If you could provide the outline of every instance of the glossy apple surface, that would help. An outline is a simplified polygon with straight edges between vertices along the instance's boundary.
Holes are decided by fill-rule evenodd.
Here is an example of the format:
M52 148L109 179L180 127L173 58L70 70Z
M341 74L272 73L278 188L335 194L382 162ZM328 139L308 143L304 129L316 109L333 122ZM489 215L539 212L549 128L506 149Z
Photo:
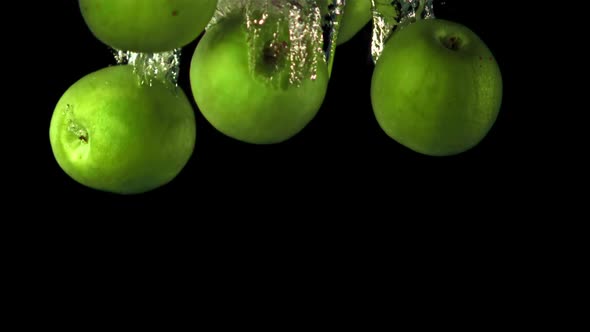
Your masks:
M421 20L395 32L387 42L374 70L371 88L371 96L374 113L377 121L386 134L401 144L415 151L426 155L443 156L458 154L473 148L487 135L495 122L501 106L502 96L502 78L499 66L487 45L471 30L464 25L441 19Z
M326 61L318 61L316 78L305 77L299 84L289 84L290 69L291 63L288 58L290 43L288 33L277 40L273 40L272 34L261 34L262 44L268 45L249 55L248 34L242 16L234 15L223 19L205 33L196 48L190 66L190 79L192 92L199 110L212 126L225 135L244 142L256 144L271 144L283 142L298 134L315 116L321 107L327 90L328 78ZM251 55L255 60L255 66L250 60ZM318 53L322 58L324 54Z
M52 116L49 130L51 147L56 161L66 174L81 184L94 189L121 194L133 194L145 192L161 186L169 182L178 175L192 155L196 136L194 112L190 103L183 91L179 89L175 91L157 82L150 86L139 84L131 66L121 65L108 67L86 75L69 87L58 101Z

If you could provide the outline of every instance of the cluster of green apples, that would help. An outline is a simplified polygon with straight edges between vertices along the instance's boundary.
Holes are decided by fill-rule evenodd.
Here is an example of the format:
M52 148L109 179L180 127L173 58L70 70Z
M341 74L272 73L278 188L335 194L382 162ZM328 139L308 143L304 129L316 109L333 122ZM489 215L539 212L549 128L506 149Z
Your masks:
M252 55L242 12L224 16L204 30L214 17L218 0L78 0L83 19L96 38L114 49L148 53L161 52L183 47L203 34L192 57L189 74L192 96L203 116L220 132L235 139L254 144L273 144L285 141L297 134L313 119L323 103L330 77L326 61L319 61L313 78L308 77L297 84L278 84L269 78L283 77L289 66L285 58L291 45L288 34L262 34L269 42L254 55L258 60L254 69L249 61ZM57 163L71 178L90 188L121 194L143 193L165 185L178 175L192 155L196 138L195 116L189 98L180 86L173 90L157 81L148 85L138 84L133 68L129 64L106 67L83 77L68 88L56 105L50 125L50 141ZM471 30L457 23L437 19L421 20L396 31L387 42L375 66L371 88L372 105L376 119L387 135L410 149L427 155L440 156L461 153L478 144L491 128L499 111L502 93L502 81L498 66L489 49ZM337 44L343 44L352 38L372 20L371 0L348 0L342 17ZM327 15L331 0L318 0L322 15Z

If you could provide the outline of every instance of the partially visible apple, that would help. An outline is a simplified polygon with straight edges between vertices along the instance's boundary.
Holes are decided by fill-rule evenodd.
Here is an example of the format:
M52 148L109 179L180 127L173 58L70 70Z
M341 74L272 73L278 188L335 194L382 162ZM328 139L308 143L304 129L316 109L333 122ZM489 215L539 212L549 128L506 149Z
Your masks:
M222 133L237 140L254 144L273 144L285 141L297 134L313 119L323 103L328 83L328 70L321 51L318 51L317 69L314 80L311 76L306 76L296 84L290 84L291 67L298 65L297 61L310 61L311 59L296 59L292 61L289 57L291 45L287 19L278 24L280 32L275 34L278 20L270 22L274 17L267 17L265 25L271 28L262 31L258 38L262 47L250 49L249 38L254 37L248 33L241 11L237 11L223 18L205 32L193 55L190 67L190 79L192 92L199 110L212 126ZM310 52L315 52L315 48L307 47Z
M96 38L107 45L120 50L151 53L167 51L184 46L196 39L204 30L208 22L212 19L218 0L78 0L80 11L85 23Z
M372 104L377 121L386 134L401 144L419 153L434 156L444 156L458 154L473 148L487 135L495 122L501 106L503 84L499 66L489 48L472 30L461 24L441 19L420 20L394 32L386 44L374 70L371 89Z
M193 151L196 135L194 112L189 100L180 87L175 91L156 80L151 86L138 84L138 79L130 65L118 65L108 67L86 75L69 87L58 101L52 116L49 130L50 142L55 159L64 172L80 184L98 190L121 194L137 194L157 188L169 182L178 175L189 159Z
M371 0L346 0L346 4L340 24L340 28L338 33L337 46L345 43L354 37L363 28L372 20ZM333 2L333 0L320 0L321 11L323 16L327 15L329 13L328 8Z

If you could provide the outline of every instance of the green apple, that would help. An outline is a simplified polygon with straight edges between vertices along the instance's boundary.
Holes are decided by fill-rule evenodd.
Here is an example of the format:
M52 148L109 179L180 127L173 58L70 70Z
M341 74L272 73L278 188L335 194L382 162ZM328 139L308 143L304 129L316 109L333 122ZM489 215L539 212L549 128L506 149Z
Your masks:
M78 183L97 190L121 194L135 194L149 191L169 182L178 175L188 161L193 151L196 135L194 112L189 100L180 87L174 91L168 86L156 81L151 86L138 84L139 80L130 65L118 65L104 68L84 76L68 88L59 100L52 115L49 131L51 147L56 160L63 171Z
M298 61L291 61L289 57L291 45L287 20L283 20L280 24L283 28L277 38L274 33L277 23L270 23L271 17L266 18L269 29L263 30L257 38L263 46L250 48L249 38L254 38L246 27L241 13L225 17L206 31L196 48L190 66L190 80L193 96L200 111L212 126L225 135L244 142L255 144L273 144L285 141L297 134L315 117L321 106L327 91L328 79L328 70L320 49L317 54L318 58L315 79L306 76L296 84L290 84L291 66L296 66ZM310 59L298 59L305 62Z
M351 39L372 20L371 0L346 0L346 4L340 24L340 28L338 34L337 45L343 44ZM332 4L334 0L320 0L321 12L324 17L328 13L328 6Z
M371 100L376 120L387 135L408 148L425 155L440 156L459 154L476 146L487 134L495 122L501 106L503 82L499 66L489 48L472 30L461 24L441 19L427 19L417 21L394 33L386 43L382 53L375 66L371 86Z
M340 45L350 40L372 20L371 1L369 0L347 0L341 23L341 27L339 31L337 44Z
M121 50L150 53L167 51L185 46L197 38L204 30L206 26L213 16L218 0L79 0L79 6L84 20L88 27L97 39L114 48Z

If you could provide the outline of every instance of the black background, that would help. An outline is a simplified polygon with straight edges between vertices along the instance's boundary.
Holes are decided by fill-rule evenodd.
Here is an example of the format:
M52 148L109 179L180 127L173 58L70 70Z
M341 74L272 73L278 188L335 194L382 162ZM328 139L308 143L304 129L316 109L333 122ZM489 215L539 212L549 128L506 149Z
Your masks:
M284 143L266 146L246 144L224 136L207 123L194 103L197 125L197 141L192 157L181 173L169 184L144 194L125 196L96 191L76 183L61 170L53 157L48 136L50 119L57 101L70 85L85 75L114 63L111 51L94 38L83 22L76 1L54 1L47 9L57 14L43 16L39 45L37 52L42 52L45 72L36 79L37 97L42 103L35 120L36 132L43 134L34 140L36 157L42 156L41 161L35 162L35 193L64 201L107 207L161 207L173 209L188 207L192 211L211 208L220 202L222 209L215 208L216 213L230 212L234 204L246 203L250 210L256 212L276 203L292 211L322 206L327 203L337 209L347 209L369 199L370 203L393 210L400 198L417 201L430 197L435 201L441 199L464 200L492 202L481 195L504 197L518 193L519 184L528 173L524 165L527 158L519 126L518 89L514 75L516 68L513 49L514 25L506 10L494 1L435 1L435 16L464 24L477 33L494 53L503 74L504 94L502 107L495 125L484 140L476 147L459 155L448 157L429 157L408 150L385 135L373 116L370 99L370 84L373 65L370 59L371 28L370 24L353 39L338 48L329 88L323 105L316 117L301 133ZM199 38L183 49L180 85L189 96L188 64Z
M318 299L335 298L350 306L352 297L379 296L410 279L421 281L419 287L412 287L412 299L429 300L442 289L451 290L453 299L465 299L471 310L491 314L477 323L502 322L501 318L527 317L526 325L555 314L524 316L526 309L545 305L552 286L572 285L568 269L573 252L582 252L570 235L586 233L568 229L563 235L556 232L556 224L567 223L567 209L558 209L559 218L550 218L551 200L534 200L545 194L549 177L564 182L551 164L560 162L565 152L555 145L554 126L537 126L542 109L534 101L550 106L548 96L533 88L543 84L553 91L568 81L549 79L547 69L560 70L553 59L545 60L550 25L561 18L548 15L546 6L537 4L538 16L528 11L529 1L436 0L435 16L461 22L476 32L489 45L501 68L504 81L504 99L499 116L489 135L475 148L458 156L438 158L419 155L390 140L375 123L369 97L372 66L369 56L370 26L338 49L332 78L323 108L305 130L288 142L272 146L247 145L216 133L195 108L197 119L197 142L193 156L180 175L168 185L142 195L122 196L89 189L69 178L56 164L49 142L49 122L57 101L70 85L85 75L114 63L110 50L93 38L83 22L75 0L5 2L27 7L16 10L5 9L4 68L11 75L4 89L7 138L4 142L3 175L3 229L4 258L7 273L15 296L9 308L21 312L19 323L68 324L97 311L101 316L86 322L104 321L105 310L88 310L87 297L111 310L119 304L127 315L132 298L151 304L162 284L166 295L199 292L197 297L210 311L244 303L234 301L244 290L257 293L241 297L250 303L272 284L273 299L309 284L318 285L319 290L299 292ZM189 94L186 64L198 40L184 49L184 74L180 83ZM411 272L394 284L392 271ZM551 120L558 120L563 107L551 109ZM570 60L577 58L557 46L553 52L566 54ZM568 278L566 283L556 282L553 272ZM383 311L371 306L371 317ZM416 288L430 293L416 297ZM256 273L270 266L272 273ZM382 303L371 299L354 303ZM30 309L39 308L32 321ZM556 191L559 196L567 197L568 191ZM207 291L215 294L209 303ZM295 274L297 281L284 280ZM483 311L481 304L493 306ZM139 270L129 277L127 271Z
M529 12L529 1L436 0L435 16L466 24L488 44L501 67L504 83L504 98L498 120L486 138L475 148L458 156L438 158L419 155L401 146L382 133L373 116L369 97L372 66L369 55L370 26L338 49L329 89L322 110L304 131L286 143L270 146L249 145L227 138L212 128L195 108L198 136L193 156L179 176L166 186L141 195L124 196L91 190L70 179L56 164L49 142L49 123L56 103L68 87L83 76L114 63L110 50L93 37L83 22L75 0L6 2L26 6L16 11L5 9L4 68L10 74L4 114L16 118L5 124L9 137L3 146L4 185L2 207L14 208L14 213L3 213L5 264L17 263L6 270L16 296L10 308L39 307L36 320L27 309L18 323L69 323L96 311L104 321L105 310L89 311L85 299L90 297L94 304L105 298L109 309L119 306L128 314L132 297L152 305L159 285L165 286L166 295L200 291L197 300L207 301L206 291L214 293L209 310L244 303L233 300L245 290L257 292L243 299L259 298L271 283L273 296L311 284L320 286L313 293L314 299L335 298L349 305L351 297L381 294L410 279L425 281L411 290L424 289L431 294L411 298L430 299L442 289L452 291L452 299L466 299L470 310L492 314L477 323L502 322L499 318L525 315L526 308L545 305L549 287L572 284L567 270L572 253L582 252L570 234L586 234L568 229L562 238L569 245L562 245L555 225L566 221L567 209L559 209L559 219L548 215L552 200L534 200L546 193L548 178L561 179L562 174L549 165L562 161L563 146L555 147L555 126L538 126L538 119L543 111L534 101L550 106L548 96L533 88L544 84L554 91L568 81L553 81L547 73L556 62L545 60L547 37L561 17L552 17L545 6L537 4L538 15ZM187 61L199 40L184 48L181 85L188 94ZM394 285L392 271L411 272ZM525 323L546 320L553 312L540 318L537 310ZM551 109L551 120L559 119L564 106ZM553 272L568 277L567 283L556 282ZM577 58L557 46L554 52ZM266 267L272 268L272 273L255 273ZM383 310L371 307L371 317ZM555 268L550 265L552 259L561 262ZM382 303L373 299L355 303ZM494 306L483 312L481 304ZM140 271L128 278L126 271ZM284 280L295 274L296 282ZM566 198L567 190L555 193ZM188 307L182 302L181 313Z

